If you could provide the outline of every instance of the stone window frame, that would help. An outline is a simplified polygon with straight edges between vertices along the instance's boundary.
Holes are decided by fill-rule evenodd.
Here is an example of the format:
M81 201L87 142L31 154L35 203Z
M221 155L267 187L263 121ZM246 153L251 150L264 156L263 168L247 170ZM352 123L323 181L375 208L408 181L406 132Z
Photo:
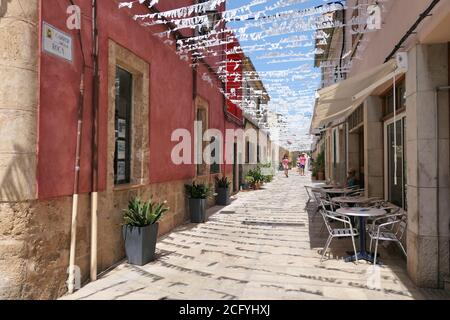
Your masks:
M150 64L129 50L113 41L109 39L108 72L108 86L109 90L108 103L108 145L107 188L110 190L117 190L128 189L148 185L150 181L149 172L149 155L150 157L149 125L150 121L149 116L149 90ZM131 156L130 175L131 183L122 185L115 185L114 180L115 131L115 89L116 67L119 67L131 73L133 77L132 90Z
M199 110L203 110L205 113L205 117L203 127L203 133L210 128L209 123L210 122L209 115L210 117L209 108L209 104L207 100L199 96L197 96L195 100L195 113L194 118L197 122L197 115ZM203 162L203 151L205 147L210 143L208 142L204 142L202 136L202 164L196 165L196 178L206 177L211 175L211 166ZM219 173L214 173L214 175L222 173L221 166L219 166ZM200 166L202 169L199 174L199 170Z

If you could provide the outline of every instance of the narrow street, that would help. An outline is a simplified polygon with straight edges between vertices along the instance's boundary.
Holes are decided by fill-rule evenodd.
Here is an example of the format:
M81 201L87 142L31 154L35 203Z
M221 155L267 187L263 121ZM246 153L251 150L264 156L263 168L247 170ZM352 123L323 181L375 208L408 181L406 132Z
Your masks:
M393 247L381 250L381 258L384 264L381 268L381 281L379 287L368 287L370 265L362 261L358 264L346 263L340 258L352 247L348 241L334 240L331 245L330 256L324 262L320 263L321 251L328 235L321 217L314 215L314 204L310 205L310 215L305 207L307 196L303 185L311 183L310 177L301 177L293 171L289 179L279 174L273 183L265 186L263 190L250 192L241 192L229 207L223 208L211 208L209 222L200 226L191 224L180 227L160 240L157 245L157 260L143 267L137 267L123 263L93 283L88 284L74 294L62 299L273 299L425 299L424 292L416 288L409 279L406 272L406 263L400 254L395 254Z

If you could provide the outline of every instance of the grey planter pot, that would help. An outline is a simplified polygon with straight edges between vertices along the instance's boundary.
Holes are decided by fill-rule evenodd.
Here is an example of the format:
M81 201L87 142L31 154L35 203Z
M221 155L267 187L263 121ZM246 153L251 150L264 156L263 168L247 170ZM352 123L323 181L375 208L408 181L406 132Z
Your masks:
M216 190L217 194L216 201L217 205L224 206L229 205L230 203L230 192L229 188L217 188Z
M154 259L159 225L158 224L154 224L149 226L141 228L142 227L123 226L123 235L125 242L125 246L126 254L128 259L128 263L135 265L142 266L150 262Z
M189 205L191 220L192 223L202 223L206 222L207 219L206 214L206 206L207 200L205 199L189 199Z

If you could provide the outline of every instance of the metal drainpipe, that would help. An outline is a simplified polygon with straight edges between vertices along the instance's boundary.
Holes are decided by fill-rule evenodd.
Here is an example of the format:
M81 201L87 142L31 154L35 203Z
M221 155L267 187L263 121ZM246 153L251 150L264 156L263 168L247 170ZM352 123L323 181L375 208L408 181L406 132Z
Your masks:
M402 38L397 44L392 51L387 57L385 60L385 64L387 62L393 57L406 41L415 31L424 19L429 16L431 12L434 8L440 1L441 0L433 0L427 8L423 13L419 15L419 17L410 29L406 32Z
M74 293L75 271L76 247L77 219L78 210L79 188L80 162L82 133L82 129L84 108L84 71L81 76L80 84L79 101L78 111L77 130L77 138L76 149L74 174L75 174L73 189L72 209L71 232L70 250L69 261L69 267L68 290L69 294Z
M438 240L437 242L438 262L437 266L438 270L437 275L437 281L438 287L440 284L439 280L440 272L439 254L440 250L440 211L439 207L440 203L439 188L440 181L439 176L439 169L440 163L439 159L440 151L440 145L439 141L440 137L439 130L439 114L440 116L439 107L439 92L448 91L450 90L450 86L441 86L436 88L435 92L436 106L436 120L435 124L436 130L436 171L437 187L436 202L437 216L436 220L437 226L437 236Z
M71 231L70 249L69 258L69 274L67 282L68 286L68 293L70 294L74 292L75 276L76 245L77 221L79 190L79 180L81 160L80 161L81 154L82 130L84 111L84 81L86 64L84 52L81 30L78 30L78 37L80 49L82 57L82 69L80 79L80 85L77 118L77 136L75 160L73 193L72 208ZM73 0L69 0L72 5L74 5Z
M98 230L98 103L99 81L98 40L97 17L97 0L92 0L92 37L93 59L93 71L94 69L92 100L93 112L93 127L92 150L92 183L91 206L91 250L90 273L91 282L97 280L97 272Z

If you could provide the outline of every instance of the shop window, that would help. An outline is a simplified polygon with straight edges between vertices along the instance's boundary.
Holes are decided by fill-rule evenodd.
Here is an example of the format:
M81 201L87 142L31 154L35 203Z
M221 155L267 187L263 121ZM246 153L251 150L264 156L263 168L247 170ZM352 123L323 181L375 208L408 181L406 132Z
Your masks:
M108 54L108 82L110 95L108 95L108 132L112 133L108 135L108 165L107 179L108 188L121 189L137 185L144 185L150 183L149 174L150 151L149 146L150 141L149 132L149 77L150 67L148 63L136 56L132 52L110 40Z
M203 137L207 129L207 111L206 109L202 107L198 107L197 109L196 120L202 123L202 128L201 137ZM207 174L206 166L203 160L203 151L206 146L206 145L202 140L202 148L199 148L198 152L200 153L198 158L202 159L201 163L197 165L197 176L202 176Z
M250 142L248 141L246 141L246 146L245 159L245 163L248 164L250 163Z
M210 173L212 174L216 174L220 173L220 164L219 164L215 162L210 165ZM216 155L219 151L215 149L211 151L211 158L214 159L216 158ZM212 137L210 143L211 141L211 145L213 145L215 143L216 139L215 137Z
M384 117L392 115L394 112L394 95L393 88L391 87L383 98L383 113ZM405 86L405 82L404 80L397 84L396 89L396 111L400 110L406 107L406 103L405 92L406 88Z
M115 103L115 146L114 169L114 180L116 185L123 184L127 184L131 182L131 142L132 108L132 88L133 78L132 74L117 66L116 71L116 88L115 92L116 96Z

